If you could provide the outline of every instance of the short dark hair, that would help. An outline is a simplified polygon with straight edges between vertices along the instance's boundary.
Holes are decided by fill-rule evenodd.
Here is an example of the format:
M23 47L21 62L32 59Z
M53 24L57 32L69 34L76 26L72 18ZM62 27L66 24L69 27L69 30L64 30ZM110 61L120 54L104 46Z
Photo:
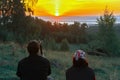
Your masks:
M27 49L30 55L31 54L37 54L39 50L40 47L38 41L37 40L33 40L29 42L27 48Z

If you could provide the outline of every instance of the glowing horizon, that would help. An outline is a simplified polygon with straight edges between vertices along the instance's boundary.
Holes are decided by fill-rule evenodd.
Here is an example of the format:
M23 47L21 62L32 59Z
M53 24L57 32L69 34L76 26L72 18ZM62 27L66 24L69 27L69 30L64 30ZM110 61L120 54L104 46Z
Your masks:
M120 14L120 4L119 6L120 0L38 0L37 4L34 7L34 15L43 16L77 16L92 15L98 15L103 14L105 8L107 5L109 10L114 12L114 14Z

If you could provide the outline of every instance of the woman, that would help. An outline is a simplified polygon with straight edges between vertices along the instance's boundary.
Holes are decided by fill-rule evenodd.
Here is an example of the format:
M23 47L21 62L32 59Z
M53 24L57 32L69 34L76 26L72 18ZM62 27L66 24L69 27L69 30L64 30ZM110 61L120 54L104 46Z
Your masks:
M81 50L77 50L73 56L73 64L71 68L70 66L70 68L66 70L66 80L95 80L95 75L93 70L89 67L87 62L85 58L85 52Z

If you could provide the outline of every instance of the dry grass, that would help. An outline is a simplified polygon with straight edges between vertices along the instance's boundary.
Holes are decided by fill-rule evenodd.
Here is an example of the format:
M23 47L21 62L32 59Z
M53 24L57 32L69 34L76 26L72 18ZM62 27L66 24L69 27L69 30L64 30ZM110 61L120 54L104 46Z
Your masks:
M21 48L19 45L13 44L0 44L0 78L6 79L5 78L7 79L5 80L11 80L11 78L16 78L17 80L17 76L15 75L18 61L24 57L28 55L26 50L25 48ZM91 56L87 55L87 60L89 64L90 67L94 69L96 76L96 80L120 80L120 75L119 77L120 69L120 58L118 57L105 57ZM65 80L65 70L71 66L72 64L72 57L73 53L69 51L70 52L53 51L48 50L44 50L45 56L47 58L50 60L52 69L52 73L51 75L54 79L55 80ZM12 46L15 46L15 48L12 48ZM14 49L14 55L12 54L13 52Z

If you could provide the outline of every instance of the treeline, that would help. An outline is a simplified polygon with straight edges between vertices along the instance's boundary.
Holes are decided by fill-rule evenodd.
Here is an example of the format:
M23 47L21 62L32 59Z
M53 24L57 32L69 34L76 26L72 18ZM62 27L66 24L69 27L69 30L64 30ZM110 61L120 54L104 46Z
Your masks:
M81 24L78 22L74 22L74 24L70 25L69 25L66 23L62 24L55 22L52 24L51 22L47 21L47 22L37 18L38 17L34 18L30 16L28 16L26 17L16 24L10 23L4 25L0 25L0 40L3 41L13 41L23 43L29 40L34 39L43 39L41 40L48 39L55 39L55 41L59 43L60 42L64 39L66 39L69 41L67 42L74 43L85 43L87 42L86 38L86 34L87 24L85 23Z
M120 49L119 49L118 45L119 41L117 38L116 34L115 27L111 27L114 26L114 22L112 23L113 25L109 25L111 26L106 28L107 24L104 24L105 21L100 20L104 17L105 16L101 16L102 18L99 18L98 21L98 26L94 26L98 28L91 27L87 27L89 26L85 23L80 24L79 22L74 22L74 24L69 25L66 23L62 24L55 22L54 23L47 21L47 22L43 20L36 17L35 18L30 16L26 16L26 17L21 19L18 23L9 23L2 25L1 23L0 28L0 41L6 42L7 41L13 41L22 44L34 39L41 40L44 42L44 46L47 48L54 50L58 50L58 46L57 44L62 43L61 47L59 49L64 50L69 50L69 44L73 43L74 44L84 44L85 48L82 48L88 51L90 50L93 51L97 49L101 49L105 51L106 52L111 54L116 52L116 54L118 54ZM98 29L97 30L97 31L94 30ZM111 19L110 17L109 19Z

